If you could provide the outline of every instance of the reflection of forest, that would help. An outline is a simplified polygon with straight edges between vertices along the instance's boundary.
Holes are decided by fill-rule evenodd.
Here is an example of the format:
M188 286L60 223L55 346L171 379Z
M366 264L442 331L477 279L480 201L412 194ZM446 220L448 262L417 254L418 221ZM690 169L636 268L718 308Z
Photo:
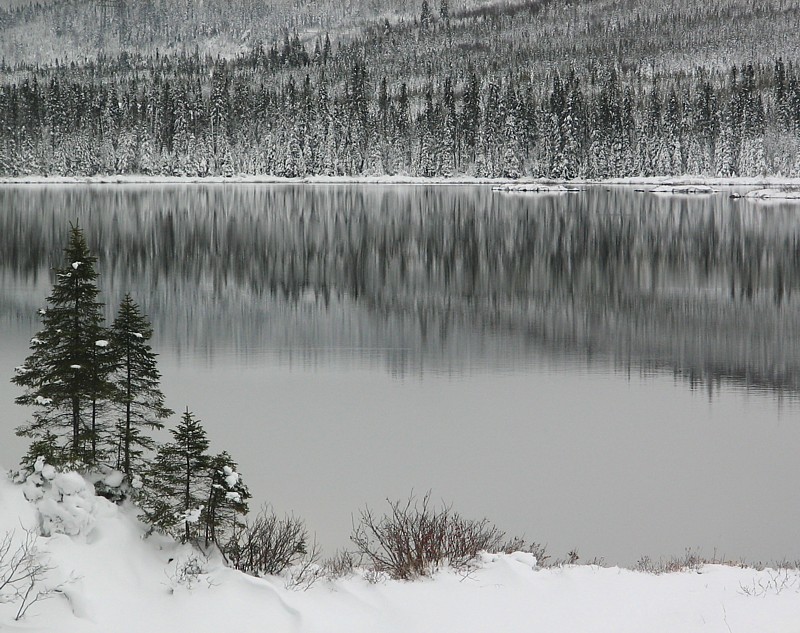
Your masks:
M619 365L674 371L694 384L713 385L726 381L776 391L800 390L800 319L796 315L800 284L799 215L789 207L760 207L719 196L707 198L663 198L631 191L594 189L568 197L499 195L480 187L245 186L193 187L64 187L0 189L0 277L5 287L46 286L45 268L58 262L69 221L79 219L99 256L103 284L112 305L130 288L153 318L161 343L201 353L233 349L245 356L255 350L292 350L310 356L331 353L374 354L396 371L457 370L484 363L508 366L528 362L536 351L548 350L558 358L608 356ZM27 291L4 294L0 308L7 316L38 306L43 300Z

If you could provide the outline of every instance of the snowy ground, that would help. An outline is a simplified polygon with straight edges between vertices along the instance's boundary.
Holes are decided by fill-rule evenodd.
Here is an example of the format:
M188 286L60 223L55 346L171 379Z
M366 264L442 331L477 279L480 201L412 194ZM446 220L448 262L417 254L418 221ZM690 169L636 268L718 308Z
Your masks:
M591 180L556 181L545 179L524 178L517 180L497 178L479 178L467 176L428 178L399 175L393 176L313 176L302 178L288 178L272 176L243 174L230 177L217 176L207 177L152 176L146 175L114 175L83 177L39 176L0 177L0 185L17 184L190 184L194 183L207 184L245 183L256 184L406 184L429 185L469 185L486 184L531 190L531 185L550 186L565 184L571 187L578 185L611 185L670 186L679 187L690 185L713 187L800 187L800 178L777 176L724 178L688 175L677 177L638 177Z
M218 559L204 563L204 572L183 583L177 570L194 555L191 549L156 535L144 539L144 527L135 518L131 507L121 509L93 493L93 489L74 474L61 475L45 470L40 474L44 487L28 482L22 485L0 478L0 536L12 531L19 540L26 529L46 525L52 536L39 538L40 556L51 568L43 585L52 586L65 582L51 599L34 604L21 621L13 621L19 605L0 601L0 630L9 631L76 633L101 632L215 632L284 631L298 633L517 632L720 632L788 632L800 630L800 574L796 571L776 571L712 565L697 570L660 575L594 566L568 566L540 570L530 554L484 555L479 567L467 574L444 571L430 579L413 582L368 581L362 572L335 581L321 580L305 591L287 588L284 578L255 579L224 567Z

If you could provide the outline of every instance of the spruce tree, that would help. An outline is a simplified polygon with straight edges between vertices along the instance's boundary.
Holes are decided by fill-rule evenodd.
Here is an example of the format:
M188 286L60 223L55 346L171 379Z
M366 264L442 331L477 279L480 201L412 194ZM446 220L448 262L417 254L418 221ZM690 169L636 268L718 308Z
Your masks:
M206 453L209 443L206 433L200 422L187 408L176 428L171 430L174 441L160 446L150 469L147 492L143 501L145 518L154 526L186 542L197 539L200 533L200 516L205 506L207 475L211 457Z
M56 280L46 309L42 310L42 329L31 341L31 353L22 366L18 367L12 381L25 389L25 393L16 399L17 404L37 407L31 421L17 429L18 435L32 438L34 444L49 453L49 459L57 465L73 462L77 464L92 464L98 460L98 442L100 435L99 408L110 397L111 389L108 379L110 365L102 342L108 339L102 324L101 305L98 301L97 274L95 270L96 257L90 254L82 230L75 224L71 229L69 243L65 250L66 266L56 270Z
M207 494L205 507L202 516L202 521L205 532L204 537L206 548L213 542L224 551L226 545L235 532L242 524L239 517L247 513L248 509L247 501L251 496L247 487L238 471L237 465L226 451L210 459L207 480Z
M174 413L163 404L165 399L159 385L160 375L156 365L156 355L149 344L153 331L149 321L128 293L121 302L117 316L111 328L111 350L114 359L115 371L112 379L116 388L115 401L119 414L119 423L115 438L117 449L117 468L124 471L130 482L132 472L141 460L144 450L153 450L155 442L145 431L163 429L162 421Z

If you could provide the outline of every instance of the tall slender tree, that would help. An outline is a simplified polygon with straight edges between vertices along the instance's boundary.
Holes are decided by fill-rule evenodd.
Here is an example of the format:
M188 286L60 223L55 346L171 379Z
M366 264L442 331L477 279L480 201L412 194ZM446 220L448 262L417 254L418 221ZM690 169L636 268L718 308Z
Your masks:
M156 357L149 343L153 333L152 326L128 293L121 303L115 320L111 328L111 350L114 360L115 371L113 375L113 382L116 388L115 398L120 420L115 438L117 447L117 467L125 472L129 480L142 458L144 451L153 449L156 443L145 431L163 429L163 420L174 413L164 405L165 398L160 388L160 373L157 368Z

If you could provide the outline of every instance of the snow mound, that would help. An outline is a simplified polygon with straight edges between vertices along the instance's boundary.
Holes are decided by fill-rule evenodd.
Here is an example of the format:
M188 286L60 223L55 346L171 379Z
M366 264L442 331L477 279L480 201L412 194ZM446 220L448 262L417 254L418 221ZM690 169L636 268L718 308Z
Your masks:
M748 192L745 196L746 198L756 200L800 200L800 191L796 190L790 190L772 189L768 188Z
M76 472L57 472L53 466L47 465L40 456L34 466L34 472L25 476L21 487L24 497L29 501L33 502L38 512L39 532L45 536L60 534L73 536L88 535L94 525L98 499L93 485Z
M699 184L664 184L649 190L650 193L661 194L681 194L706 195L715 193L717 190L710 186Z
M695 633L737 631L796 631L800 618L800 573L795 570L760 570L714 565L682 573L660 575L587 565L540 569L532 553L481 554L473 568L459 571L445 568L431 578L413 582L392 581L359 569L344 579L320 579L311 586L289 587L286 577L253 578L226 567L219 553L204 553L152 532L137 519L138 509L127 503L118 506L94 494L92 483L75 473L51 472L42 459L20 484L0 477L0 535L35 524L36 510L60 528L79 526L83 512L92 516L91 539L55 533L40 538L37 547L46 552L47 570L42 586L59 586L56 599L36 603L22 622L13 622L17 605L0 601L0 628L38 633L124 633L190 631L194 633L285 631L296 633L441 633L445 631L523 633L542 631L557 633ZM25 499L34 490L33 504Z

